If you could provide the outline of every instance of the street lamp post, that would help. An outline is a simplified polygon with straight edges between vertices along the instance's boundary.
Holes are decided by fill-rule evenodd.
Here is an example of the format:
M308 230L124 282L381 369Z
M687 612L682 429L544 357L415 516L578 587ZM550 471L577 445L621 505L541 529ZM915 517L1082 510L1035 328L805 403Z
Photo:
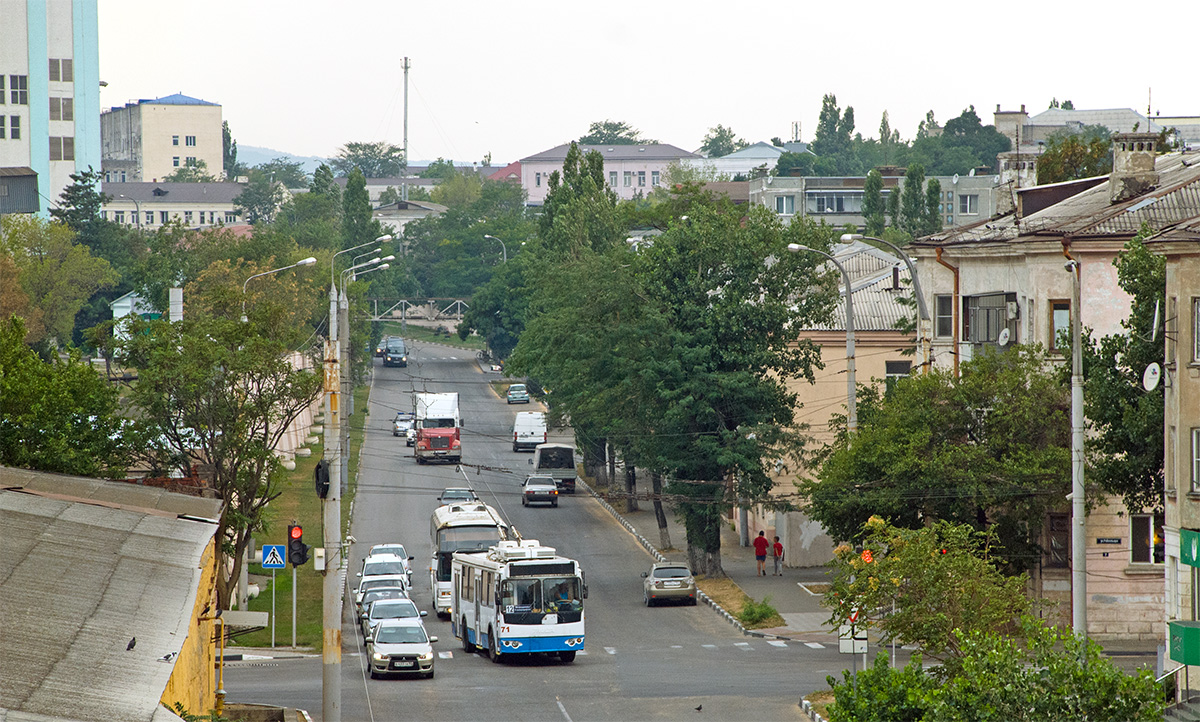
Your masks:
M855 343L854 320L851 279L845 267L832 254L795 243L788 245L788 251L795 253L805 250L825 257L836 266L841 273L845 284L846 314L846 345L847 367L847 430L853 434L857 428L855 362Z
M245 303L245 296L248 282L252 279L276 273L293 268L312 265L316 263L315 257L308 257L294 264L253 275L247 278L243 285L243 291L241 321L244 323L247 322Z
M507 253L505 244L502 240L494 236L485 234L483 238L488 239L498 242L502 248L502 258L504 263L508 262L507 261Z
M928 373L930 362L930 330L931 318L920 283L916 267L907 253L894 244L881 238L866 236L862 234L842 234L841 239L842 243L847 243L858 240L868 240L884 244L896 252L899 257L904 261L909 271L912 281L918 309L920 342L922 350L922 365Z
M137 227L140 231L142 225L141 220L140 204L137 200L124 194L120 194L119 197L132 201L135 206L135 212L136 216L135 221Z
M1065 268L1072 276L1071 332L1072 345L1071 406L1071 448L1072 490L1070 496L1072 509L1071 524L1072 559L1071 569L1072 585L1072 626L1074 634L1081 639L1087 637L1086 543L1085 532L1086 514L1084 476L1084 416L1081 314L1081 266L1078 260L1073 259L1066 261Z

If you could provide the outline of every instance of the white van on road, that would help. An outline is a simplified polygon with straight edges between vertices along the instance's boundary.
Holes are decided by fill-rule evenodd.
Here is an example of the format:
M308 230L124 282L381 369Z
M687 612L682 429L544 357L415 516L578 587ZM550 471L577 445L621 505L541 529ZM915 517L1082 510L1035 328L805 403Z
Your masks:
M519 412L516 416L513 428L512 448L514 452L525 450L533 451L537 445L545 443L547 439L547 426L544 412Z

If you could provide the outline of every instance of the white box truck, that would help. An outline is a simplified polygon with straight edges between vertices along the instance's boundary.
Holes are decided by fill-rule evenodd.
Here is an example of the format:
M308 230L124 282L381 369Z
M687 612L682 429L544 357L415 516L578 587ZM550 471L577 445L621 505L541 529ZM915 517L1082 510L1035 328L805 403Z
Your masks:
M513 428L512 447L514 452L525 450L533 451L537 445L545 443L547 439L547 426L544 412L519 412L516 416Z
M418 464L423 464L431 460L442 459L456 463L461 461L461 418L459 414L459 401L457 392L448 393L417 393L413 395L414 416L416 428L416 438L413 450Z

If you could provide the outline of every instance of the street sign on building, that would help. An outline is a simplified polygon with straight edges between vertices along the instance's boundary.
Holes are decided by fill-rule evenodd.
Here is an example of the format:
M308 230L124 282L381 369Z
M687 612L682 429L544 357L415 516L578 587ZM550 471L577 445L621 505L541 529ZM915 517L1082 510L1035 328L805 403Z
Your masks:
M262 550L262 565L264 569L282 569L286 568L286 545L263 545Z

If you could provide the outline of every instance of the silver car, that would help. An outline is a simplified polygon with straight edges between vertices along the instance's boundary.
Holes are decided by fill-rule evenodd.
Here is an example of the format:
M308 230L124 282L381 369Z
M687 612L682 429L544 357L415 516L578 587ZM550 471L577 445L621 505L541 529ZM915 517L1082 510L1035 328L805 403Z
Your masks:
M419 619L427 615L427 612L419 610L414 602L409 599L386 599L375 601L364 607L361 623L364 638L370 638L376 626L384 619Z
M374 637L367 640L367 654L372 679L391 674L410 674L433 678L435 657L431 645L439 640L436 636L428 636L422 622L418 619L385 619L376 626Z
M647 607L654 606L659 600L686 600L688 604L695 606L697 595L696 581L685 563L655 563L648 572L643 572L644 602Z
M532 503L543 502L549 503L553 508L558 506L558 491L555 481L552 477L531 475L522 484L522 504L527 507Z

